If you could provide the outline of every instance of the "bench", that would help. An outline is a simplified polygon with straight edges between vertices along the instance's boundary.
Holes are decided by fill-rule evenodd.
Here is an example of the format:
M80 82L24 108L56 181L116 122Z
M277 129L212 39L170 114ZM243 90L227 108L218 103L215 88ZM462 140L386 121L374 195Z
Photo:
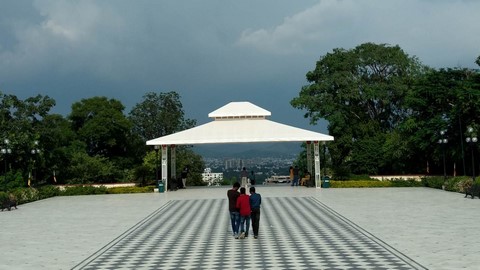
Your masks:
M480 184L479 184L476 183L469 186L465 187L465 198L469 195L471 196L471 200L472 199L476 196L480 198Z
M16 207L14 208L17 209L17 201L14 195L13 194L9 194L9 195L2 198L0 198L1 211L4 211L4 209L8 209L8 211L10 211L12 207Z

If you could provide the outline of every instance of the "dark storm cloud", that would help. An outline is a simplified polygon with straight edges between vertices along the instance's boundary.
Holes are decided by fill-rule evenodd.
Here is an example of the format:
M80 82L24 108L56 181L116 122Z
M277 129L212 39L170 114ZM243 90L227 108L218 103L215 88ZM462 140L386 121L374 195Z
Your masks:
M248 100L272 112L272 119L289 124L305 126L309 120L303 120L303 113L290 107L289 102L306 82L304 73L314 68L315 62L320 56L338 47L350 48L367 41L400 45L407 53L418 56L423 63L436 67L474 67L473 61L480 53L480 24L476 23L480 4L474 1L424 1L418 0L396 1L356 1L352 0L334 1L294 1L280 0L258 1L117 1L7 1L2 2L0 13L0 86L2 91L24 97L40 94L49 95L57 100L56 112L68 113L71 104L83 98L100 95L119 99L129 108L141 100L142 95L149 91L176 91L181 94L187 116L203 122L207 121L207 114L228 102Z

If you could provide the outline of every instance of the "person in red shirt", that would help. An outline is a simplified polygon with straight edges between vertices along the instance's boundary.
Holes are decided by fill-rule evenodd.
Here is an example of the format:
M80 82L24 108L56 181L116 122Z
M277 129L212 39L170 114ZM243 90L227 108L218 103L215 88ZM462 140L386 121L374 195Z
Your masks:
M246 190L243 186L241 189L240 187L240 196L238 197L236 205L239 210L240 214L240 232L241 230L240 238L242 239L246 237L248 237L249 228L250 224L250 216L251 212L250 201L250 196L246 194Z

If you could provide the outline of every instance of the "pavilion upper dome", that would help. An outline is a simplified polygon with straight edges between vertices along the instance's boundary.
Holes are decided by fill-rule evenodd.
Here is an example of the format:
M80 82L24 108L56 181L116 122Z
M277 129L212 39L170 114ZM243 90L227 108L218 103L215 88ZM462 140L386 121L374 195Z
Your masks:
M230 102L222 107L208 114L208 117L216 119L230 119L235 118L256 119L264 119L269 116L271 116L271 112L249 102Z

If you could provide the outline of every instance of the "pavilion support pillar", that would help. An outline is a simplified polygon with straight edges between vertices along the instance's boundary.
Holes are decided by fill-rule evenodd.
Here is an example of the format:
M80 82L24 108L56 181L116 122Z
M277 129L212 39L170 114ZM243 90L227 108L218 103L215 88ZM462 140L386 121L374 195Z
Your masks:
M177 177L176 176L176 146L174 145L169 146L171 147L171 152L170 150L171 154L170 160L171 164L170 169L171 167L171 177L170 179L175 182Z
M311 141L307 141L306 143L307 161L307 169L310 174L311 177L313 172L312 167L312 146Z
M320 167L320 162L319 147L319 143L320 142L316 141L314 143L314 158L315 176L315 184L316 188L320 188L321 186L321 180L320 176L321 172Z
M167 192L168 182L168 146L166 145L162 145L161 166L162 164L162 182L164 183L165 191L166 192Z

